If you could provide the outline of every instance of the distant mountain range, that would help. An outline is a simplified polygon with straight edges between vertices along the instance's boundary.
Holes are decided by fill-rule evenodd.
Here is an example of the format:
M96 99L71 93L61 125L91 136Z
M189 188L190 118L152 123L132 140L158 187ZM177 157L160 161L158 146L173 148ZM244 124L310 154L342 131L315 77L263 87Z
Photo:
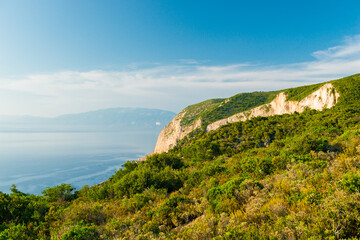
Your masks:
M161 129L174 118L176 114L170 111L156 109L136 108L111 108L75 114L62 115L54 118L49 118L29 116L0 116L0 131L80 131L102 131L125 130L148 130Z

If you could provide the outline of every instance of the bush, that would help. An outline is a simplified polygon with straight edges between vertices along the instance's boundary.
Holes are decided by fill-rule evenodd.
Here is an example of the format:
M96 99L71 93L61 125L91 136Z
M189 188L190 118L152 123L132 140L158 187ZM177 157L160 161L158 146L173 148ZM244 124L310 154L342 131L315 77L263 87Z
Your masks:
M76 190L75 189L72 185L63 183L62 184L57 186L51 187L47 187L46 190L43 190L42 193L46 199L50 202L54 202L58 201L61 202L65 202L73 200L75 198L75 194L72 192Z
M90 203L86 203L78 204L76 203L73 205L68 209L66 218L71 222L75 223L79 223L92 224L100 225L105 223L107 218L103 204L102 204L98 202L88 202Z
M240 184L245 180L241 178L234 178L236 179L232 179L220 186L209 189L207 193L207 198L211 205L214 212L220 213L223 212L227 212L230 210L236 210L234 209L229 209L227 205L232 204L227 201L232 200L234 204L239 203L241 199L236 199L237 194L240 188Z
M23 225L15 225L8 228L6 229L0 233L0 240L7 240L11 239L16 240L29 240L34 239L35 235L34 237L29 230Z
M63 240L96 240L100 238L100 236L99 234L93 225L89 225L85 226L77 225L79 226L74 226L69 229L62 237Z
M163 169L168 166L172 168L173 169L179 169L183 167L184 165L183 161L178 157L174 155L170 154L163 153L161 154L154 154L147 157L145 164L151 166L152 168Z
M342 181L340 183L344 190L345 190L350 193L359 192L360 190L360 176L357 174L352 173L354 172L348 172L342 177Z
M329 144L327 139L321 138L317 138L316 136L312 135L304 135L294 141L290 149L290 152L295 153L300 155L304 155L309 153L312 151L318 152L320 151L327 152L331 147Z
M144 165L127 174L116 183L115 184L116 194L120 197L125 195L129 197L135 194L140 193L149 188L154 187L158 189L166 188L169 193L179 189L183 186L183 183L179 176L179 173L168 166L163 169L155 171L148 166L150 165Z

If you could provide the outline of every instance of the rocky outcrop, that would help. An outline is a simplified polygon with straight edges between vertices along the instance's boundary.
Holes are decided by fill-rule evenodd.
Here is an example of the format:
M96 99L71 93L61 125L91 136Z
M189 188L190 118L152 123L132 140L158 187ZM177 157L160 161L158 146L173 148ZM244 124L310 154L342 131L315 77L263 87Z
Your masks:
M318 110L322 110L325 108L330 108L334 106L338 100L339 96L334 87L331 83L327 83L317 90L300 101L287 101L285 93L281 92L272 102L259 106L247 111L241 112L227 118L215 122L207 126L206 130L208 131L215 130L221 126L230 123L247 120L255 117L262 116L267 117L265 116L279 115L288 113L289 114L297 112L301 113L307 108ZM190 125L182 127L180 123L186 112L186 110L184 110L179 114L160 132L154 153L166 152L175 146L178 142L192 131L201 127L201 119L199 118Z
M191 132L196 129L200 127L201 127L201 120L200 118L195 121L190 125L183 127L181 125L181 121L184 116L186 112L186 110L184 110L176 116L160 133L153 153L157 153L166 152L170 149L174 147L177 143L179 141Z
M309 95L299 102L300 101L286 101L286 96L284 92L280 93L271 103L265 104L247 111L242 112L221 120L215 122L207 126L206 130L208 131L215 130L221 126L226 124L240 121L244 121L255 117L262 116L269 116L285 114L291 114L296 112L301 113L307 108L318 110L322 110L325 108L329 108L333 107L336 103L339 96L335 89L331 83L327 83L321 87L321 88Z

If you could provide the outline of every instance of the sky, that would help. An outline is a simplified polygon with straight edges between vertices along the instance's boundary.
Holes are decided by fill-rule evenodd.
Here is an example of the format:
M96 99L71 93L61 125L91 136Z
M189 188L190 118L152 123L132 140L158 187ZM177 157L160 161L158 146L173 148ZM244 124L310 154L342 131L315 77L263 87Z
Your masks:
M24 0L0 0L0 115L16 115L51 116L117 107L139 107L163 109L178 112L186 106L211 98L225 98L241 92L275 90L332 80L360 72L360 1L345 0L341 1L265 1L165 0Z

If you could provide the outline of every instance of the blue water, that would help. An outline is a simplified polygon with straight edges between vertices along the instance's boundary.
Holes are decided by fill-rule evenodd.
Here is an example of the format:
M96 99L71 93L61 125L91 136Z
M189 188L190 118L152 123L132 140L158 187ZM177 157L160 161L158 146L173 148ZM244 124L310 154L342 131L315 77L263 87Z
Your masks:
M106 180L128 160L135 160L151 152L155 145L158 132L154 131L146 132L26 132L28 133L14 132L0 133L0 191L8 193L12 184L15 184L20 191L33 194L39 194L48 186L54 186L63 183L69 183L73 185L78 189L85 185L93 185Z

